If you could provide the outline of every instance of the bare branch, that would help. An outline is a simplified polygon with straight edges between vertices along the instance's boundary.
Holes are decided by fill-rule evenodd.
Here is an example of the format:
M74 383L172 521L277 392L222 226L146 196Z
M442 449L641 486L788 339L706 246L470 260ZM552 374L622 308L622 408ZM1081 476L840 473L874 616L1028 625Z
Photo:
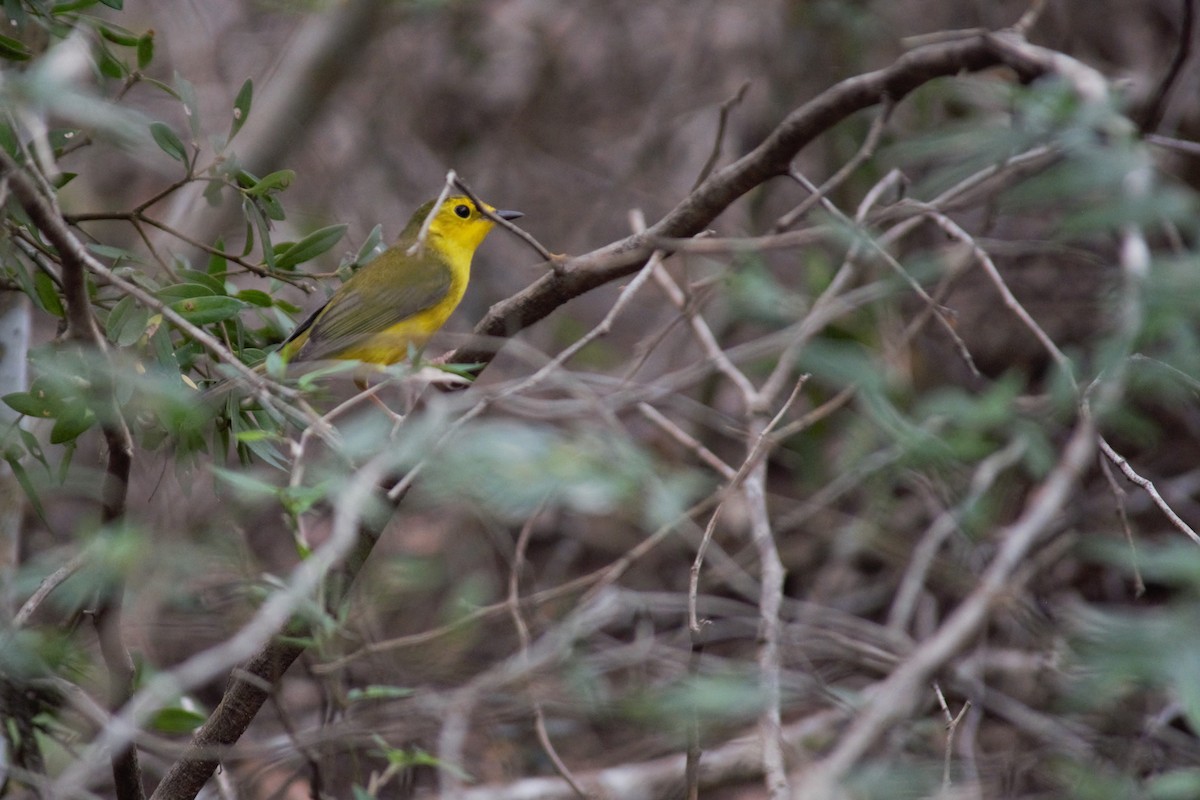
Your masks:
M799 791L803 797L824 798L833 796L834 787L860 760L877 740L914 706L922 688L937 670L976 636L994 608L1012 588L1013 575L1037 541L1070 497L1078 477L1086 467L1095 449L1095 429L1086 413L1080 418L1055 467L1031 497L1020 517L1002 531L997 555L982 576L976 589L956 608L939 629L893 671L865 705L829 755L802 771Z
M539 320L570 299L637 270L656 248L653 243L664 238L688 238L700 232L737 198L771 178L786 174L791 159L806 145L849 115L888 99L897 103L913 90L938 77L982 70L1005 63L1027 78L1064 69L1094 97L1098 89L1077 62L1047 49L1032 47L1013 34L985 34L908 51L889 67L842 81L787 116L757 148L731 164L713 173L674 209L647 230L567 261L558 272L548 273L521 292L493 306L474 330L480 337L508 337ZM457 363L491 362L495 351L471 346L458 348L448 359ZM1102 78L1098 92L1107 91Z

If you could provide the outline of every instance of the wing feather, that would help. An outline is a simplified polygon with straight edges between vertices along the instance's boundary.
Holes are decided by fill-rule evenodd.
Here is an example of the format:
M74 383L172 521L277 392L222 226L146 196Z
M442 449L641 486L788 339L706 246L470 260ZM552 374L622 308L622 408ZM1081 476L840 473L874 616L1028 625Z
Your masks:
M432 258L413 259L397 246L394 251L381 254L379 259L394 259L394 263L369 263L348 280L324 306L298 327L292 338L309 329L307 340L296 354L293 360L314 360L333 358L410 317L435 306L447 296L452 286L452 274L445 265ZM369 285L361 278L370 269L373 276Z

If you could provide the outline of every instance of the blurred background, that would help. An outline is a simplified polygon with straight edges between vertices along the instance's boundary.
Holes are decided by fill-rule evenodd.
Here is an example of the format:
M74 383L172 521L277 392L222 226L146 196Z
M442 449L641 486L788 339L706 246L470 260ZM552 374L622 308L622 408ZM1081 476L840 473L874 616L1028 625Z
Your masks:
M132 30L153 29L157 54L146 74L170 84L178 74L195 86L201 131L224 132L242 82L254 80L254 107L233 151L251 173L295 169L277 242L338 222L350 225L344 241L310 269L328 274L380 224L389 242L420 203L437 195L450 168L491 204L525 212L521 225L555 253L581 254L629 234L633 208L652 222L688 195L714 149L722 105L731 102L719 165L749 152L786 114L839 81L886 65L934 33L1012 26L1030 4L1005 0L607 0L601 3L545 0L269 2L129 0L116 19ZM332 797L378 763L375 734L410 753L434 749L444 715L444 694L514 651L507 618L490 618L328 669L328 664L365 643L427 631L504 597L515 537L534 502L509 513L485 502L507 446L545 446L524 427L482 430L467 458L444 464L442 487L478 480L478 496L418 489L384 536L347 629L293 670L255 729L236 775L244 797L306 798L315 764ZM1058 668L1071 612L1086 604L1123 606L1133 594L1128 573L1072 551L1083 533L1123 542L1114 502L1102 478L1092 475L1039 574L986 635L1001 655L990 663L984 644L953 684L959 701L990 680L1000 699L972 719L971 797L1123 796L1135 777L1200 767L1200 752L1174 679L1200 674L1186 652L1166 671L1103 672L1118 708L1081 698ZM789 601L787 714L807 713L882 672L903 649L883 626L891 597L928 521L963 497L971 472L927 463L872 461L893 445L864 408L852 408L786 446L773 461L771 489ZM711 684L687 685L679 606L693 550L681 536L634 566L621 585L673 596L581 645L577 660L545 679L553 735L567 761L582 771L679 752L681 709L709 703L713 746L753 722L754 598L714 579L713 596L736 604L742 623L711 650ZM292 534L278 508L239 502L201 468L188 472L145 457L135 467L138 514L170 547L130 594L130 645L164 668L230 635L255 607L251 586L296 564ZM915 309L903 298L825 333L875 349L896 403L910 409L945 388L988 399L1001 423L972 406L981 441L994 446L1018 401L1053 389L1048 356L975 273L943 296L983 374L971 376L936 329L891 353L899 318ZM1061 207L975 199L955 217L984 240L1019 298L1061 347L1086 359L1109 329L1117 271L1111 235L1063 233L1062 219L1092 201L1081 194ZM1052 0L1028 38L1088 63L1117 83L1134 109L1154 91L1179 40L1182 5L1174 0ZM1011 73L999 70L908 98L889 125L878 153L831 196L847 213L891 166L901 166L918 192L980 157L970 137L938 137L1009 118L1011 110L991 89L1013 84ZM538 514L529 553L532 589L556 586L617 559L645 538L652 513L622 505L630 489L604 484L603 465L581 457L579 484L605 485L597 514L576 508ZM842 255L835 247L764 254L759 262L696 260L673 270L699 282L743 266L750 279L705 308L724 345L751 340L811 300ZM1176 397L1143 399L1116 427L1121 451L1170 487L1169 499L1187 520L1200 522L1195 495L1197 411ZM643 291L612 334L570 362L575 369L618 379L641 357L637 382L705 358L660 294ZM60 163L80 175L59 196L66 213L133 207L178 178L177 163L156 150L104 147L79 149ZM989 535L1016 514L1034 477L1003 481L939 559L908 633L918 642L966 592L995 549ZM469 739L473 777L485 782L553 772L538 747L525 700L499 691L480 704ZM433 350L470 330L490 306L532 283L546 267L527 245L496 231L477 255L469 293ZM484 387L526 373L600 321L621 289L610 285L573 301L527 331L480 379ZM741 447L729 389L706 379L662 403L682 425L736 466ZM944 740L938 711L883 747L888 779L864 777L860 796L926 796L895 776L939 772ZM649 460L615 458L631 484L662 478L692 499L712 483L677 442L635 419L627 431ZM158 216L203 243L220 238L237 250L243 224L234 209L209 206L198 187L186 187L153 207ZM793 182L777 179L735 202L712 226L721 236L760 235L806 195ZM875 110L850 119L803 150L795 166L818 185L854 155L875 116ZM1183 70L1159 129L1184 139L1200 139L1200 69ZM145 85L134 85L120 104L188 131L181 104ZM757 575L743 509L733 504L720 535L733 565ZM962 258L929 232L901 248L926 277ZM1151 542L1170 544L1180 537L1142 497L1130 495L1133 526ZM569 415L541 420L533 404L496 413L492 419L591 431ZM417 757L407 783L389 785L384 798L432 792L432 769ZM128 224L88 223L85 229L104 245L142 247ZM1160 152L1162 170L1184 188L1200 178L1197 159ZM349 704L350 690L378 684L416 689L417 700L382 695L379 704ZM1198 588L1190 579L1151 581L1151 599L1165 606ZM733 779L707 798L762 798L760 778ZM1173 277L1180 301L1193 297L1194 260L1185 246ZM531 611L535 629L561 620L577 597ZM1186 627L1175 609L1160 616L1162 645ZM1085 767L1093 757L1120 780L1092 787ZM153 245L198 260L179 240L151 231ZM1041 748L1058 738L1066 768L1049 768ZM1191 339L1192 311L1174 306L1172 322ZM281 289L306 311L326 295ZM49 512L66 529L79 510L66 501ZM816 406L839 387L816 380L808 401ZM1047 456L1063 429L1048 415ZM224 687L216 682L198 696L211 707ZM1146 691L1126 696L1122 676ZM43 341L55 325L41 317Z

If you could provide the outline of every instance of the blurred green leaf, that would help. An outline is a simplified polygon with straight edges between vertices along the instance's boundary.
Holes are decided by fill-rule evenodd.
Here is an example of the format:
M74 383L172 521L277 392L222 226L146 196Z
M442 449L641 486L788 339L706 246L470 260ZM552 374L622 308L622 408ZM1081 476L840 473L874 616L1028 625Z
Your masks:
M150 126L151 133L155 141L163 151L176 160L186 164L188 160L186 149L182 141L169 126L161 122L153 122Z
M103 4L117 10L123 10L123 0L99 0Z
M1186 768L1169 771L1150 779L1146 795L1147 800L1192 800L1200 796L1200 769L1194 768Z
M65 318L65 308L59 295L57 287L48 274L40 270L34 274L34 285L37 300L42 309L59 318Z
M45 456L37 437L23 427L19 427L18 431L24 445L26 452L33 456L44 468L49 469L49 464Z
M286 189L295 179L295 170L283 169L269 174L260 179L256 179L248 173L243 172L239 178L247 181L244 185L244 193L251 196L260 197L267 195L271 192Z
M218 238L214 244L214 252L210 254L207 267L207 274L215 276L222 276L226 274L228 270L228 262L224 252L224 242L223 238Z
M6 453L5 458L13 474L39 520L48 529L53 529L47 519L46 511L39 494L27 471L19 458Z
M183 734L190 733L203 724L207 719L207 715L191 709L180 707L171 707L161 709L153 715L150 721L150 728L164 734Z
M234 296L251 305L259 307L271 307L273 303L273 298L268 294L260 290L249 289L240 291Z
M372 229L359 249L352 263L356 267L361 267L368 263L386 249L382 242L382 225L376 224Z
M236 97L233 108L231 126L227 141L232 140L246 122L250 111L253 94L253 85L252 80L248 78L243 84Z
M92 410L81 404L72 404L60 411L52 428L49 439L52 444L61 444L75 439L90 428L97 422L96 417Z
M293 244L281 247L276 254L276 268L286 270L308 261L332 248L343 236L348 226L344 224L338 224L317 230Z
M208 286L197 283L178 283L163 287L156 292L156 298L168 304L182 300L200 297L209 297L218 295Z
M139 70L143 70L149 66L153 59L154 53L154 31L148 31L137 40L137 62Z
M199 296L177 301L169 304L169 308L182 316L188 321L197 325L205 325L233 318L247 306L244 302L235 298L219 296Z
M129 30L111 23L104 23L97 26L100 35L109 41L125 47L133 47L137 46L139 39L138 35Z
M97 41L97 48L99 52L97 60L98 67L100 71L104 76L117 80L123 79L126 75L127 70L124 64L112 54L102 42Z
M202 132L197 97L194 85L177 72L173 75L176 88L175 93L183 105L184 112L187 119L193 140L200 140Z
M16 61L25 61L30 59L32 55L28 48L20 41L6 36L0 35L0 58Z
M190 269L177 271L177 275L182 279L190 283L197 284L208 288L214 294L219 295L223 295L227 294L225 282L222 277L217 277L209 273Z
M150 314L149 310L135 301L133 297L127 296L119 301L110 312L106 321L105 327L107 338L119 347L128 347L137 342L145 332L149 324Z
M5 395L0 399L11 408L21 414L37 418L49 418L53 416L57 405L43 393L29 392L17 392Z
M364 687L351 689L347 693L347 700L351 702L374 700L403 699L413 695L415 690L405 687L382 685L369 685Z

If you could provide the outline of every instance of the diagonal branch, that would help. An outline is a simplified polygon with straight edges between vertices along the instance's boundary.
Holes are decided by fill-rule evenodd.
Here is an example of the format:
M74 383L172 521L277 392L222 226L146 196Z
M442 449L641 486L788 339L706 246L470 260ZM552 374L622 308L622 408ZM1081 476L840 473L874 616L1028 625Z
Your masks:
M537 322L568 301L602 285L635 272L646 261L662 238L684 238L696 235L741 196L774 177L786 175L792 158L812 141L854 113L886 101L896 103L921 86L935 79L1007 64L1025 81L1041 75L1061 72L1090 97L1105 89L1078 62L1051 50L1030 45L1015 33L985 33L968 38L930 45L906 53L886 68L844 80L789 114L755 149L731 164L714 172L662 219L645 230L566 261L559 269L548 273L517 294L494 305L474 331L483 337L507 337ZM453 363L488 363L495 357L495 349L472 345L459 348L447 358Z

